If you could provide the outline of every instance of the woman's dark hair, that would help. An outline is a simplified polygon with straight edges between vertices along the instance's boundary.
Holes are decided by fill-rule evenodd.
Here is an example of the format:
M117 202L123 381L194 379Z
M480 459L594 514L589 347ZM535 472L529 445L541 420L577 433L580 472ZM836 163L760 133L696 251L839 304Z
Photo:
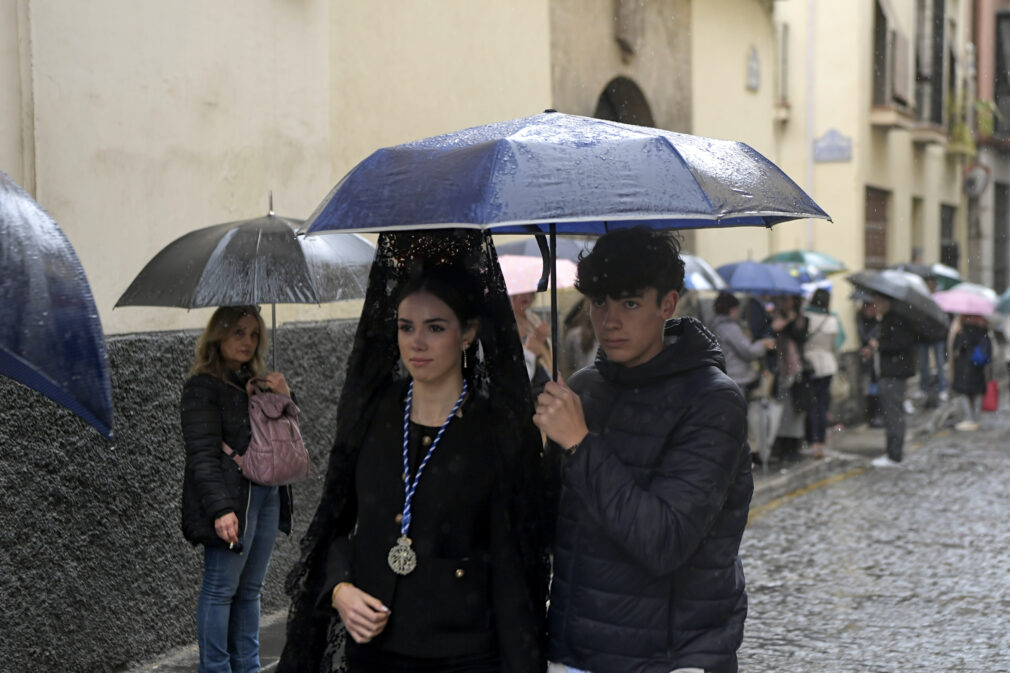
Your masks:
M474 321L478 320L482 309L480 290L476 280L462 268L446 265L422 267L411 274L402 286L396 301L396 307L407 297L421 291L427 292L441 300L453 311L464 330ZM478 338L474 340L466 350L467 365L465 374L472 370L477 358Z
M740 301L732 294L727 292L720 292L714 303L714 309L717 315L728 315L731 309L740 305Z
M435 266L420 269L411 274L402 287L396 300L397 305L410 295L423 291L430 293L448 305L464 327L472 320L478 316L481 308L479 292L476 281L462 269L450 266Z
M830 303L830 292L824 288L818 288L813 294L810 301L810 305L820 309L827 310Z
M611 231L598 240L590 253L580 253L575 287L585 296L593 298L609 297L614 299L650 288L657 289L657 302L671 290L681 291L683 287L684 263L680 256L680 246L678 240L666 233L641 226Z

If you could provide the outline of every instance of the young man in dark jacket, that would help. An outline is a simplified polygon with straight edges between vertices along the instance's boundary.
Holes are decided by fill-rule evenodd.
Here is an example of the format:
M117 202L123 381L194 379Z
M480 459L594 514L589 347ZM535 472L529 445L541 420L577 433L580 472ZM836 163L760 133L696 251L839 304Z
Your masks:
M579 264L576 287L589 299L592 324L605 356L565 382L548 383L538 400L534 420L553 442L560 482L549 623L551 671L606 673L667 673L679 669L735 673L747 607L743 572L738 553L753 487L746 433L746 407L739 387L725 374L723 357L715 338L697 321L687 318L666 322L674 315L684 274L677 242L661 232L638 228L607 233Z
M875 467L891 467L900 465L903 455L903 447L906 425L903 404L907 379L916 374L916 356L917 334L902 317L893 310L890 299L882 295L875 295L874 299L877 315L881 316L875 337L871 338L863 351L864 356L877 357L879 370L878 389L880 409L885 429L886 443L886 453L873 461Z

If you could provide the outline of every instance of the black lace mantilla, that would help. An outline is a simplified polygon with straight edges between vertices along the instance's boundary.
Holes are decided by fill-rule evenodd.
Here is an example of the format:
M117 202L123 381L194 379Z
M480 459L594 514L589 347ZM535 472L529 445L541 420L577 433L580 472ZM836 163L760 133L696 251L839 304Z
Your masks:
M287 578L286 589L292 600L287 627L287 643L278 670L284 673L330 673L343 670L343 646L347 636L336 613L322 614L313 604L323 586L327 549L335 536L349 531L354 522L346 519L353 472L359 450L384 389L405 374L399 362L396 334L396 303L401 285L422 266L443 265L462 266L481 283L484 299L478 338L467 354L471 387L477 394L493 398L503 429L500 439L513 452L539 446L540 436L532 422L533 405L519 336L490 234L472 229L381 233L369 279L369 284L338 407L336 440L331 452L321 500L311 524L301 542L301 558ZM540 473L524 474L514 493L504 495L509 499L509 517L531 592L546 599L547 557L542 517Z

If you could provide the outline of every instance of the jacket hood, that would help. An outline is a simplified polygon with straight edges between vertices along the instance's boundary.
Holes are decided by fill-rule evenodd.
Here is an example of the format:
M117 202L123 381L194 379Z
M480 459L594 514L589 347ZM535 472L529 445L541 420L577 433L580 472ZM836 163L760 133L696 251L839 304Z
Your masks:
M668 320L665 330L665 343L663 351L651 360L635 367L626 367L609 361L601 347L597 357L596 366L602 377L612 383L626 385L644 385L698 368L715 366L725 373L725 360L718 342L713 334L697 319L686 317Z

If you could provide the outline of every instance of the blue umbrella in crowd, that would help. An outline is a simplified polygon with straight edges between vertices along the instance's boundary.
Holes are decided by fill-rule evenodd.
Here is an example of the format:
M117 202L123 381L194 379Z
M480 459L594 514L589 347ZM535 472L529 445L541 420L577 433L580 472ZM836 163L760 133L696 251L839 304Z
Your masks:
M547 111L543 114L471 128L379 150L362 161L335 186L308 220L307 231L381 231L463 227L493 229L494 233L550 234L550 246L542 241L545 271L541 286L544 290L556 249L556 233L598 235L617 228L643 225L663 229L766 226L797 218L829 218L825 212L773 163L744 143L709 139L657 129ZM552 333L557 343L556 284L552 282Z
M791 275L787 270L780 265L750 261L744 261L720 266L717 270L732 291L761 295L803 295L803 288L799 280Z
M703 259L695 255L684 253L681 256L685 264L684 288L688 290L702 291L706 290L715 291L726 289L727 285L723 279L713 267Z
M0 373L41 393L70 410L110 439L113 423L113 401L104 337L93 296L82 267L72 247L54 220L19 185L0 171Z

